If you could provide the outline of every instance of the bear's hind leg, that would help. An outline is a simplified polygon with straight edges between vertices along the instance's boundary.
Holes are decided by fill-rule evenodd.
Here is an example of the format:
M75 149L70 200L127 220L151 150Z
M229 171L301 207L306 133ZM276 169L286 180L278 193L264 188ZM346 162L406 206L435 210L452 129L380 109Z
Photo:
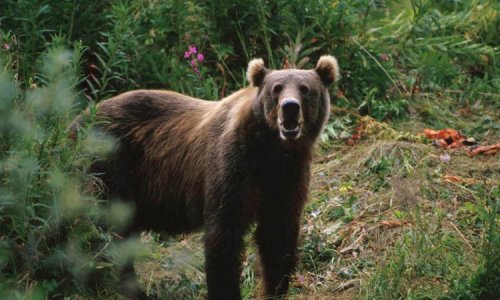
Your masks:
M140 287L136 272L135 271L134 265L132 260L129 260L125 265L121 267L119 274L119 285L120 291L123 295L129 299L146 300L152 299L144 293Z

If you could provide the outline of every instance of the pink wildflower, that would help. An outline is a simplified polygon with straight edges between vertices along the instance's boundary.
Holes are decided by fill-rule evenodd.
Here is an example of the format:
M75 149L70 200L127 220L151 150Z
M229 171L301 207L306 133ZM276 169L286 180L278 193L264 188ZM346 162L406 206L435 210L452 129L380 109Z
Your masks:
M197 53L197 49L194 45L190 45L189 48L189 53L193 55Z
M3 47L5 50L9 50L10 49L10 45L8 43L4 43Z
M204 55L201 53L200 52L197 56L197 58L198 62L202 63L204 60Z
M189 45L188 47L188 51L184 51L184 57L188 62L193 71L197 74L200 79L201 79L201 75L200 70L201 65L204 60L205 59L203 54L202 53L198 53L198 51L195 45Z

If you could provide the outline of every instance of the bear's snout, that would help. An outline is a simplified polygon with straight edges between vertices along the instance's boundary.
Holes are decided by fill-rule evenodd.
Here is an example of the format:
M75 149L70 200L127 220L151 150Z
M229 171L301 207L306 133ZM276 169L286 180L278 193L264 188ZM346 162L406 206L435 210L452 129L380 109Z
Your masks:
M301 113L301 104L297 99L293 98L289 98L283 100L280 106L280 118L279 116L280 134L281 138L286 140L291 139L297 139L300 135L300 127L302 122Z
M300 103L298 100L291 98L293 99L285 99L282 104L281 107L283 114L285 120L298 120L299 118L300 110L301 108Z

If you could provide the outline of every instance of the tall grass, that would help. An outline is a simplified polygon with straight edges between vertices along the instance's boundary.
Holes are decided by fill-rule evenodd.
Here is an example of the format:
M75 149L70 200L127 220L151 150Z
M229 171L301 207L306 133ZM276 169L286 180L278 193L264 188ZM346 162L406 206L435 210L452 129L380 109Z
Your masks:
M500 282L499 257L500 246L497 226L499 202L497 186L488 191L478 185L470 191L474 196L475 204L471 204L469 208L477 218L475 228L482 233L477 237L472 237L481 241L470 241L482 245L477 254L462 234L457 235L457 229L442 227L442 220L428 220L417 213L415 216L418 227L406 231L393 250L389 251L383 261L385 262L370 279L362 294L363 299L429 299L495 299L499 292L498 287Z
M66 47L72 47L73 41L80 41L88 49L83 62L87 82L81 86L92 100L100 100L118 92L140 87L167 88L207 98L214 99L213 89L222 89L219 94L225 94L240 87L244 81L243 71L252 57L263 57L269 66L277 68L286 60L296 65L310 67L321 54L329 53L337 56L342 65L343 79L340 85L341 103L347 103L380 119L404 115L407 104L417 93L438 91L443 92L460 90L464 99L469 95L487 98L492 94L498 95L498 36L494 33L498 25L498 3L490 0L445 1L415 0L403 1L340 0L332 1L259 1L252 3L245 1L117 1L102 1L97 5L82 4L77 1L41 1L34 7L30 1L5 0L0 5L3 16L1 23L1 38L10 48L7 52L17 69L17 75L26 88L34 80L36 59L53 37L61 34L66 40ZM205 75L201 80L209 83L209 87L200 83L182 57L184 50L193 43L206 54Z
M145 253L134 241L121 241L113 231L130 213L129 208L100 201L91 188L93 179L84 172L92 159L112 149L112 143L84 130L79 141L70 140L66 128L73 117L87 106L92 113L97 102L124 91L139 88L166 88L214 101L245 85L245 68L250 58L263 57L268 66L275 68L285 66L311 68L322 53L338 56L342 71L342 79L332 99L337 105L385 120L406 118L411 107L434 124L446 125L446 121L437 119L444 107L483 105L493 111L500 109L499 52L500 37L498 33L500 4L493 0L435 1L427 0L392 1L388 0L246 1L110 0L94 2L47 0L2 0L0 7L0 299L62 297L76 295L105 298L116 293L116 279L113 270L119 267L125 255ZM385 266L368 287L368 297L384 292L380 287L389 286L395 298L410 296L406 274L418 272L441 260L457 263L449 257L415 255L415 251L431 252L429 241L422 240L426 230L409 232L394 251L394 262ZM470 277L450 276L434 271L433 275L456 279L450 286L460 295L473 291L473 296L497 291L484 288L496 284L498 272L498 237L495 219L498 209L498 189L481 193L480 199L489 199L478 215L486 227L479 271ZM326 250L318 254L316 242L321 240L319 232L303 250L311 255L306 261L310 266L333 259L334 244L321 245ZM193 44L205 57L197 74L182 54ZM443 232L433 238L447 241L450 253L457 249L458 242ZM352 123L352 119L331 121L331 131ZM336 211L344 219L352 219L352 206ZM486 129L476 128L470 132L495 130L494 119ZM91 113L87 123L93 123Z

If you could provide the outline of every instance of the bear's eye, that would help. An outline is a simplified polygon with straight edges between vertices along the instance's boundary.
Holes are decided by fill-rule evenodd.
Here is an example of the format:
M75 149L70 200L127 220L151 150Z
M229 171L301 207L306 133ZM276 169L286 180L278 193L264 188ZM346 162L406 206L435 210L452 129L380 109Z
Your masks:
M282 85L278 84L274 85L272 92L273 90L273 94L279 94L282 90L283 89Z
M304 95L307 95L309 92L309 87L306 85L300 85L299 88L300 92Z

